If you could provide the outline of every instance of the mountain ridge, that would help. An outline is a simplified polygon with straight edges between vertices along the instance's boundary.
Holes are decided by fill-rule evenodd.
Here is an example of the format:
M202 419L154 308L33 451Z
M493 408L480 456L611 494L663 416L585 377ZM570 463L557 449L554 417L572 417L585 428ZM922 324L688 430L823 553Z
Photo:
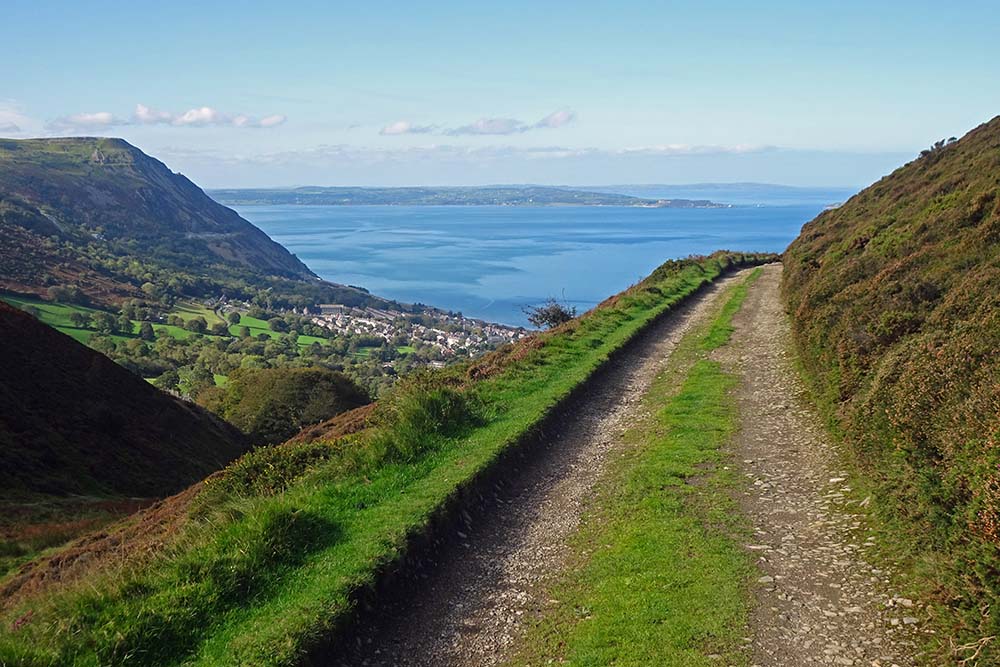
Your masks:
M195 183L121 139L87 137L14 140L0 139L0 229L7 241L0 249L0 288L43 295L47 287L73 283L99 300L111 300L140 295L139 288L162 270L164 282L179 273L191 276L221 276L236 279L288 280L318 283L320 279L297 258L235 212L210 199Z

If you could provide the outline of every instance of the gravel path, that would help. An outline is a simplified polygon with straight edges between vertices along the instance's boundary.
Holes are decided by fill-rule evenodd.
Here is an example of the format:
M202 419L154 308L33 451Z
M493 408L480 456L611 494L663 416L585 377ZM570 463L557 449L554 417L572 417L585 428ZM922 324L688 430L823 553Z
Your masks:
M423 583L402 602L380 613L380 622L359 638L353 655L342 655L335 664L368 665L488 666L501 663L520 631L520 620L541 607L544 583L559 571L568 553L565 540L577 529L584 504L609 455L622 445L619 439L628 424L636 418L642 396L684 333L709 317L725 285L743 278L745 271L721 281L654 326L631 351L616 361L599 385L582 398L574 420L558 430L539 457L505 488L497 507L445 552Z
M756 283L734 322L736 330L731 344L719 355L725 366L742 378L738 399L742 425L735 444L736 454L750 483L741 503L756 533L747 548L758 554L761 576L755 587L755 602L750 639L754 666L855 665L881 667L914 665L915 637L921 622L921 611L912 601L892 596L888 571L875 567L865 559L875 539L853 509L846 473L841 469L836 449L824 429L793 364L789 325L778 295L781 265L770 265Z

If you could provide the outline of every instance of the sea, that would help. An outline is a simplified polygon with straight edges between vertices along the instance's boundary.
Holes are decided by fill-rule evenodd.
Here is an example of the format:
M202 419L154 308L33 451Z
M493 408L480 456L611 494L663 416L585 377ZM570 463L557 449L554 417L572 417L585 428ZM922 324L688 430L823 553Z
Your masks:
M791 203L743 203L726 208L691 209L587 206L528 207L498 206L365 206L245 205L232 207L307 264L318 276L333 282L364 287L374 294L409 303L422 303L493 322L526 327L525 308L554 297L582 312L642 279L664 261L722 249L782 252L798 234L803 224L844 197L832 190L829 197L811 197Z

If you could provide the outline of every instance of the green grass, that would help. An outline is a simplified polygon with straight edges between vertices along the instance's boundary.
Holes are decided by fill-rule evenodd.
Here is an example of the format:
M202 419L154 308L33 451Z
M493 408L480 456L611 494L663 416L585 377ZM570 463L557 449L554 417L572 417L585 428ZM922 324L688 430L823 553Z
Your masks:
M3 300L21 309L37 311L40 320L86 345L97 331L74 327L69 318L70 314L78 312L90 315L103 311L83 306L45 301L41 299L7 295L2 295ZM224 320L210 308L191 302L178 302L168 314L180 316L185 322L198 317L204 317L209 327ZM254 337L263 333L274 339L282 338L285 334L279 332L271 331L267 322L243 314L240 325L230 325L229 330L231 335L237 336L241 326L247 326ZM197 334L182 327L157 323L152 323L155 331L160 335L165 334L179 340L185 340ZM299 347L306 347L314 343L327 344L327 339L315 336L299 335L298 340ZM135 321L133 325L132 336L138 335L141 322ZM110 337L117 341L127 340L129 336L116 334ZM217 338L213 334L205 333L206 337Z
M263 333L273 339L277 339L282 338L285 334L271 330L267 321L252 317L246 314L241 314L241 322L237 325L230 325L229 330L232 335L238 335L240 328L246 326L253 338ZM307 347L316 341L322 345L328 342L325 338L307 335L300 335L297 340L299 347Z
M177 302L169 313L177 315L186 321L201 317L205 319L209 327L218 323L225 323L225 320L216 314L212 309L197 303L189 302Z
M573 539L571 565L546 597L557 601L530 628L513 663L519 665L563 663L575 665L655 665L685 667L703 665L744 665L748 659L741 649L750 601L748 582L754 571L752 561L740 544L749 531L732 496L739 478L723 464L726 458L722 450L736 429L737 411L730 392L736 381L706 354L726 344L733 330L732 319L744 301L748 287L761 273L756 269L745 281L732 288L719 314L709 326L688 333L676 348L667 370L656 379L642 400L651 417L633 425L625 434L626 452L600 484L578 535Z
M79 342L86 344L95 332L91 330L74 327L70 319L71 314L77 312L85 314L89 316L101 311L89 307L44 301L45 300L9 295L1 295L2 300L20 309L36 312L39 319L43 322L70 336ZM126 337L116 336L116 338L124 340Z
M35 615L15 633L0 629L0 660L19 665L294 665L351 614L350 593L373 583L380 566L400 556L408 535L425 531L434 512L460 486L491 465L504 449L520 438L604 362L607 357L656 317L715 277L734 261L764 261L763 257L717 255L705 260L668 263L611 303L559 331L542 336L543 345L506 360L499 373L469 384L463 366L417 375L397 385L376 407L375 427L339 442L265 448L242 459L209 483L194 504L182 532L151 561L138 568L110 568L56 594L9 610L1 621L4 629L30 606Z

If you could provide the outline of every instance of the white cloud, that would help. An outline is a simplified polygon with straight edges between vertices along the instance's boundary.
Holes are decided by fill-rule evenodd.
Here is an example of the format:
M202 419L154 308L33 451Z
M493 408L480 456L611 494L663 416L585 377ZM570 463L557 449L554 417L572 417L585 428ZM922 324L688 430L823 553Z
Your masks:
M142 104L137 104L130 119L118 118L109 112L83 113L60 118L48 124L51 129L70 129L105 128L128 125L169 125L177 127L191 127L224 126L246 128L269 128L277 126L285 122L286 116L277 114L269 115L259 119L243 114L234 114L221 112L209 106L196 107L180 113L157 110Z
M682 157L760 153L781 150L771 146L728 145L702 146L682 144L614 149L586 147L543 146L521 147L508 145L466 146L445 143L401 148L379 148L345 144L321 145L306 149L269 153L225 155L196 149L166 148L165 155L186 160L231 164L254 164L274 166L307 165L318 167L333 165L357 165L427 163L482 165L513 160L549 161L553 162L580 159L612 160L633 158Z
M258 121L256 126L263 128L268 128L277 126L283 124L286 120L286 116L278 114L272 114L274 115L269 115L262 118Z
M205 107L194 108L172 117L171 124L179 126L197 126L227 124L233 122L228 119L224 119L222 114L210 107L204 106ZM246 118L243 116L238 116L238 118Z
M30 135L40 133L43 128L43 123L25 114L23 108L14 100L0 99L0 133L11 135Z
M436 125L415 125L408 121L398 121L382 127L378 134L386 136L395 136L409 134L423 134L434 133L447 136L503 136L519 134L538 129L552 129L562 127L575 120L576 114L569 110L560 110L550 114L535 123L526 123L517 119L501 117L484 117L466 125L450 128L442 128Z
M97 130L127 124L126 120L121 119L106 111L101 111L75 114L58 118L47 124L48 128L54 130Z
M136 121L143 124L168 123L172 120L172 115L168 112L158 111L141 104L137 104L133 116Z
M445 133L450 136L473 135L510 135L524 132L531 128L519 120L508 118L481 118L470 124L447 130Z
M561 110L552 113L542 119L535 124L534 128L557 128L568 124L575 120L576 114L569 110Z
M726 145L667 144L663 145L646 146L620 149L617 153L625 155L648 155L655 156L688 155L733 154L764 152L778 149L774 146L746 144Z
M379 134L385 136L390 136L408 134L425 134L433 132L437 129L433 126L425 126L415 125L408 121L396 121L381 128Z

